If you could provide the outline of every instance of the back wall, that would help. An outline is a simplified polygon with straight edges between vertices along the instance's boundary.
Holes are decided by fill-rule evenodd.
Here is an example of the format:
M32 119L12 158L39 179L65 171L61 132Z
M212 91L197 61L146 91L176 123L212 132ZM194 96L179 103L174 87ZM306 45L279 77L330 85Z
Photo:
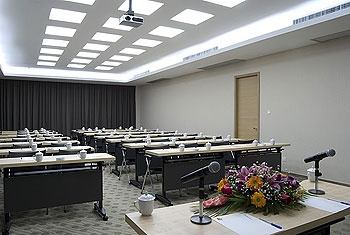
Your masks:
M322 178L340 182L350 184L350 175L348 169L350 162L349 153L347 148L350 130L349 122L350 118L350 75L350 37L345 37L285 52L262 57L240 63L212 69L186 76L137 87L137 124L149 128L156 128L189 132L201 132L211 135L221 135L234 134L234 77L239 75L260 72L260 141L267 141L271 138L275 138L277 142L287 142L292 145L284 149L283 154L287 162L283 162L282 169L291 172L306 175L306 170L311 167L312 163L305 164L302 159L333 147L337 153L333 158L326 158L320 162L320 170L323 174ZM272 114L267 114L268 109Z

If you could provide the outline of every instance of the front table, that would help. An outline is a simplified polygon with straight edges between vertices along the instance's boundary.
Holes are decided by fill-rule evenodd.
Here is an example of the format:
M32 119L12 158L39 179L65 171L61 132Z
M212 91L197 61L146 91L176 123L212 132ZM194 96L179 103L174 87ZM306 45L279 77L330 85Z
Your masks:
M171 234L184 235L195 235L199 234L206 235L218 234L222 235L226 235L238 234L213 220L209 225L198 225L190 222L190 217L194 214L191 211L191 206L198 205L198 201L174 206L155 209L151 216L141 216L140 212L129 213L125 215L125 220L138 234L167 235L171 230ZM294 210L286 209L280 211L280 214L264 216L260 213L250 215L258 218L261 217L271 222L282 226L282 230L277 234L312 234L325 226L328 227L332 224L342 220L345 216L350 214L350 207L341 211L333 213L329 212L309 206L307 206L299 210ZM323 197L330 198L336 200L349 202L350 194L350 187L337 185L320 181L319 187L327 192ZM306 180L301 183L306 190L315 186ZM256 234L263 233L256 230Z
M0 159L0 166L3 170L4 194L4 207L5 221L4 234L8 234L10 229L10 213L34 209L46 208L94 201L98 201L94 205L94 209L102 216L103 220L108 220L108 218L102 204L103 194L102 162L113 161L114 157L105 153L96 153L94 154L88 154L86 158L82 159L77 155L44 156L43 162L36 162L33 157L13 158L8 158Z

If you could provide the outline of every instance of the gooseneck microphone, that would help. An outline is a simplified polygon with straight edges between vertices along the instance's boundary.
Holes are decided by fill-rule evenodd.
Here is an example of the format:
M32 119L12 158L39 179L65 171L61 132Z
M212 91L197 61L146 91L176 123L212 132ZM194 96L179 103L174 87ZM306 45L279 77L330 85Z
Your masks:
M182 176L180 180L181 180L182 183L186 183L204 176L208 175L210 173L215 173L219 172L220 168L220 164L216 161L214 161L209 164L209 165L198 169L186 175Z
M336 153L337 152L333 149L327 149L329 150L316 154L316 155L305 158L304 161L306 163L308 163L312 161L319 161L323 159L324 158L329 157L333 157Z

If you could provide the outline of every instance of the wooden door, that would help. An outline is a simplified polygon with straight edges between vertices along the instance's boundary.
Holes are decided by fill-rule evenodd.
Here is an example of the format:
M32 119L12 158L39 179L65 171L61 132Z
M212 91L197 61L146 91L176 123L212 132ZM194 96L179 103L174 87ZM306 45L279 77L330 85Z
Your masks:
M236 90L235 105L235 137L243 139L255 139L259 140L259 134L260 112L260 82L259 73L254 73L235 77L235 86Z

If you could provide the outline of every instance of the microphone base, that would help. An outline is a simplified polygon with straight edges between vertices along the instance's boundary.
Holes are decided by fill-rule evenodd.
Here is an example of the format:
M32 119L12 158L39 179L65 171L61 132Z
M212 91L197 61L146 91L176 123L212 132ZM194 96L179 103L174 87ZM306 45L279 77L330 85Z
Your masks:
M312 194L320 195L324 195L325 193L325 191L317 189L309 189L308 192Z
M198 215L192 215L190 219L192 223L202 225L209 224L213 221L212 220L209 216L204 215L201 217Z

